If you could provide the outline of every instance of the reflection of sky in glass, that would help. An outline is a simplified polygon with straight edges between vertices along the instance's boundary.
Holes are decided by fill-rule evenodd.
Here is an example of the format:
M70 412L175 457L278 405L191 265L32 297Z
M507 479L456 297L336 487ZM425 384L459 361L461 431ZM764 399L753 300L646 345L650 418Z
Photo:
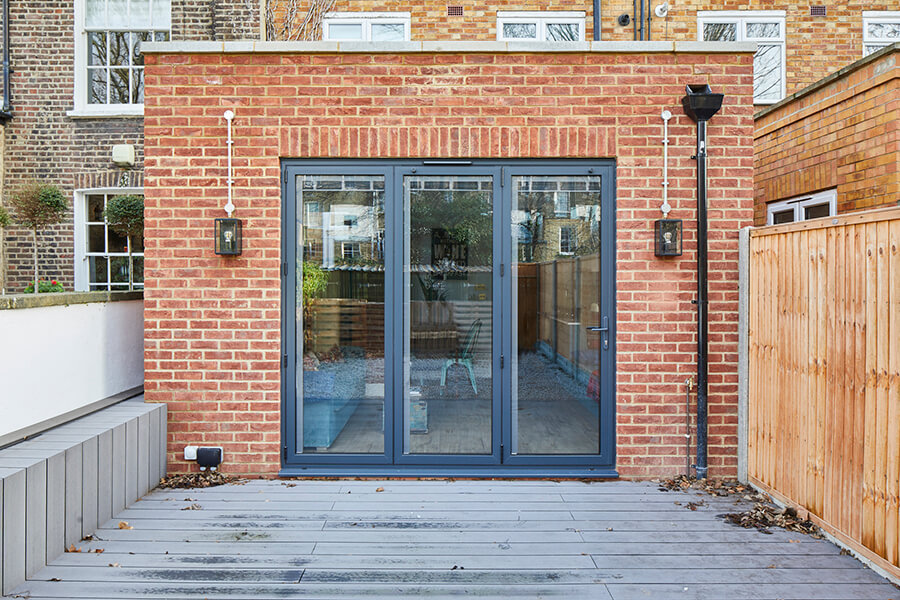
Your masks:
M371 29L372 41L405 41L405 25L402 23L373 23Z
M704 23L703 28L703 37L704 41L736 41L737 37L737 28L735 23Z
M781 98L781 47L776 45L760 45L754 58L754 98L755 102L776 101Z
M503 23L503 34L505 38L512 38L533 39L537 37L537 27L535 23Z
M362 30L362 24L331 24L329 27L329 39L334 40L362 40L363 35Z
M747 23L746 34L748 38L776 38L780 37L780 25L777 23Z

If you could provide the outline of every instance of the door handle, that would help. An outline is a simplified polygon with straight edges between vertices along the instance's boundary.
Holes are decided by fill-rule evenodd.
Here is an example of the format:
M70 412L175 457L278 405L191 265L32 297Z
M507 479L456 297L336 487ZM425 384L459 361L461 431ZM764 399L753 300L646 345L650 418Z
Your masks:
M601 332L602 336L603 349L606 350L609 348L609 330L608 317L604 316L602 319L602 326L598 327L591 326L586 328L588 331Z

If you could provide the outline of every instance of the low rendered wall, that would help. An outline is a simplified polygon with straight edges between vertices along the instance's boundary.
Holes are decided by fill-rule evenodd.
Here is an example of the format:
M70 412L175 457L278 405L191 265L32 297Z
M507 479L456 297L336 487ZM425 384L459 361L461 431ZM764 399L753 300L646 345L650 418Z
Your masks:
M3 342L0 346L0 373L2 380L3 417L0 421L0 446L100 406L92 406L103 400L143 386L143 305L141 292L94 293L11 296L0 298L0 330Z

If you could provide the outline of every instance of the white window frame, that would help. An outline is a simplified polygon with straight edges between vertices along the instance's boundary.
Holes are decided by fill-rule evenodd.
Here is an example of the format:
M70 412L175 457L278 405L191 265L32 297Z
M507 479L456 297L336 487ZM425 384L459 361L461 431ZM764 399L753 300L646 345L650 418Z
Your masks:
M561 225L559 228L559 234L558 253L561 255L574 255L577 248L577 230L575 226L569 225ZM564 252L562 248L563 238L562 234L563 230L569 231L569 237L568 244L569 250Z
M362 42L391 43L372 39L372 24L404 24L404 41L411 41L411 13L407 12L333 12L325 14L322 21L323 41L352 42ZM342 24L362 25L362 39L356 40L333 40L330 36L330 26Z
M704 24L734 23L736 27L736 42L757 42L758 46L780 46L781 50L781 88L777 99L758 99L754 96L754 105L774 104L782 100L786 94L786 12L781 10L765 11L741 10L737 11L697 11L698 31L698 41L704 42ZM781 35L777 38L766 38L746 36L746 23L771 23L778 24Z
M341 242L341 260L351 260L360 259L362 256L362 248L360 242ZM347 256L347 250L350 250L350 257ZM353 255L355 250L355 256Z
M74 196L74 261L74 291L90 291L89 270L89 256L128 256L127 253L107 252L102 253L88 252L87 217L87 196L103 194L109 196L124 194L144 195L144 188L130 187L126 188L92 188L76 190ZM107 288L113 290L127 290L127 284L123 286L117 285L111 287L108 283ZM143 282L135 282L135 289L143 289ZM141 252L132 254L134 258L143 257L145 253Z
M874 38L869 36L868 27L871 24L885 23L890 24L900 24L900 11L863 11L863 50L862 54L864 57L877 51L881 48L888 46L899 41L900 38ZM869 51L868 47L877 47Z
M766 221L767 225L774 225L774 217L776 213L784 212L790 209L794 210L794 220L791 222L797 222L805 220L805 213L804 209L811 206L816 206L828 204L829 208L829 213L828 217L834 217L837 213L837 189L831 189L812 194L799 196L785 200L772 202L767 204L767 217Z
M88 39L88 31L85 24L86 14L86 0L74 0L74 88L73 109L66 112L69 117L141 117L144 113L144 104L92 104L88 102ZM153 31L168 31L171 40L171 3L168 27L160 27ZM137 31L143 29L109 29L108 31Z
M585 21L586 13L582 11L497 11L496 33L498 41L511 42L544 42L565 44L584 41L586 25ZM558 41L546 39L547 24L573 24L578 25L579 32L578 39L574 41ZM503 36L503 26L507 23L536 23L536 38L508 38Z

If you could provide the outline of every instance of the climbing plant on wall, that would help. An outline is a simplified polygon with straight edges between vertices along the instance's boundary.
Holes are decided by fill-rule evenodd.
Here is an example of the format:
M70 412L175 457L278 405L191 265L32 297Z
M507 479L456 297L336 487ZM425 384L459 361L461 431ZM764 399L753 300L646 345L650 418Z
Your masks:
M266 31L268 40L292 40L313 41L322 39L322 17L333 8L336 0L268 0L266 10Z

